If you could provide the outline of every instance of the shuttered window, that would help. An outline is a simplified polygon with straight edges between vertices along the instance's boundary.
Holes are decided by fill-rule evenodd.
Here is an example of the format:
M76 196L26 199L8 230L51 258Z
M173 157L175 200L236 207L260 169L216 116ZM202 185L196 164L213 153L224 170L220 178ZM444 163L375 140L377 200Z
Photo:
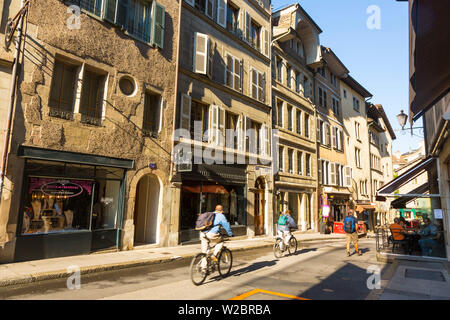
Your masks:
M252 68L251 69L251 74L250 72L251 80L250 86L251 85L250 91L251 93L251 97L258 100L262 102L265 102L265 74L262 73Z
M80 112L82 116L81 122L87 122L90 124L95 124L99 125L102 114L103 97L106 77L107 76L99 74L85 69L83 77L81 94L80 105Z
M162 113L162 103L161 99L162 99L160 95L149 93L145 94L144 112L143 127L143 131L144 135L156 136L160 130L160 125Z
M54 66L51 90L49 102L50 111L50 115L55 116L62 116L62 113L67 113L71 114L73 112L74 94L76 81L75 80L78 67L61 61L56 60Z
M226 62L226 82L225 80L226 85L235 90L240 91L241 91L242 87L241 86L242 65L242 61L228 54L227 53Z

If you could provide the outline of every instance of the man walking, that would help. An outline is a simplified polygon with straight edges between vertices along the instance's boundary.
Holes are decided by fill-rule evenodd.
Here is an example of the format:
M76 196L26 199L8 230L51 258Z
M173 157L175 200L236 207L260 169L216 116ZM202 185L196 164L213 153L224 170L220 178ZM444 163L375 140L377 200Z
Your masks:
M347 256L350 256L350 247L351 241L354 245L356 254L357 252L360 257L362 254L361 250L358 249L358 242L357 225L358 221L357 220L353 215L353 211L349 209L347 216L345 217L343 222L344 226L344 230L346 234L346 242Z

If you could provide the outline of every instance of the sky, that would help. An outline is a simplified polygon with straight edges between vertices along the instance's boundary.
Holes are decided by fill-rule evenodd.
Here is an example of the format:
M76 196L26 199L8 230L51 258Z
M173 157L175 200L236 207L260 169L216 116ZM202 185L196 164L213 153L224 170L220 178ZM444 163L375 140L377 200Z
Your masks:
M272 0L273 9L276 11L288 5L298 2L323 31L320 35L320 42L322 46L330 47L350 71L350 75L354 78L374 96L370 101L375 104L382 104L385 111L394 130L400 129L396 116L402 109L408 115L409 87L409 49L408 2L400 2L393 0ZM395 131L396 138L393 142L393 152L399 151L403 153L418 148L420 137L411 136L410 131ZM375 20L376 13L371 6L376 6L379 10L379 20ZM420 120L414 123L414 127L422 127L422 122ZM423 132L414 129L414 134L423 136ZM367 26L368 21L373 28Z

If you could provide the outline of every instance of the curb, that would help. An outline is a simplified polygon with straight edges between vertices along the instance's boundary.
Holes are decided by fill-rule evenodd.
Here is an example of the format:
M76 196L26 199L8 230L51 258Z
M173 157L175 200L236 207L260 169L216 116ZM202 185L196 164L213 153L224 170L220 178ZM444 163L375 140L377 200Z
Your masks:
M167 263L175 261L191 260L198 252L196 251L191 253L187 253L183 255L161 258L151 258L144 260L135 260L104 265L99 265L84 267L80 268L80 275L93 274L108 271L119 270L129 268L139 267ZM67 270L57 270L53 271L27 275L26 277L0 280L0 288L17 285L29 284L42 281L66 278L72 275L74 273L68 273ZM269 247L273 246L273 242L264 241L259 244L254 244L247 246L233 248L229 246L232 252L240 252ZM299 240L299 243L304 242L327 240L342 240L343 237L330 238L328 237L317 237L314 238Z

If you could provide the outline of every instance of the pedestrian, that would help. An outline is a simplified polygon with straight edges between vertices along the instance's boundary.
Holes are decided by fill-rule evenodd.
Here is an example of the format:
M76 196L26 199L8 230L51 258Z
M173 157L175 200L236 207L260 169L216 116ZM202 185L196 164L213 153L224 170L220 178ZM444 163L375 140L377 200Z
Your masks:
M347 256L350 256L350 247L351 241L354 245L356 254L357 252L360 257L362 254L361 250L358 249L358 235L356 225L357 227L357 220L353 215L353 211L349 210L347 215L344 219L343 223L344 227L344 230L346 234L346 244Z

